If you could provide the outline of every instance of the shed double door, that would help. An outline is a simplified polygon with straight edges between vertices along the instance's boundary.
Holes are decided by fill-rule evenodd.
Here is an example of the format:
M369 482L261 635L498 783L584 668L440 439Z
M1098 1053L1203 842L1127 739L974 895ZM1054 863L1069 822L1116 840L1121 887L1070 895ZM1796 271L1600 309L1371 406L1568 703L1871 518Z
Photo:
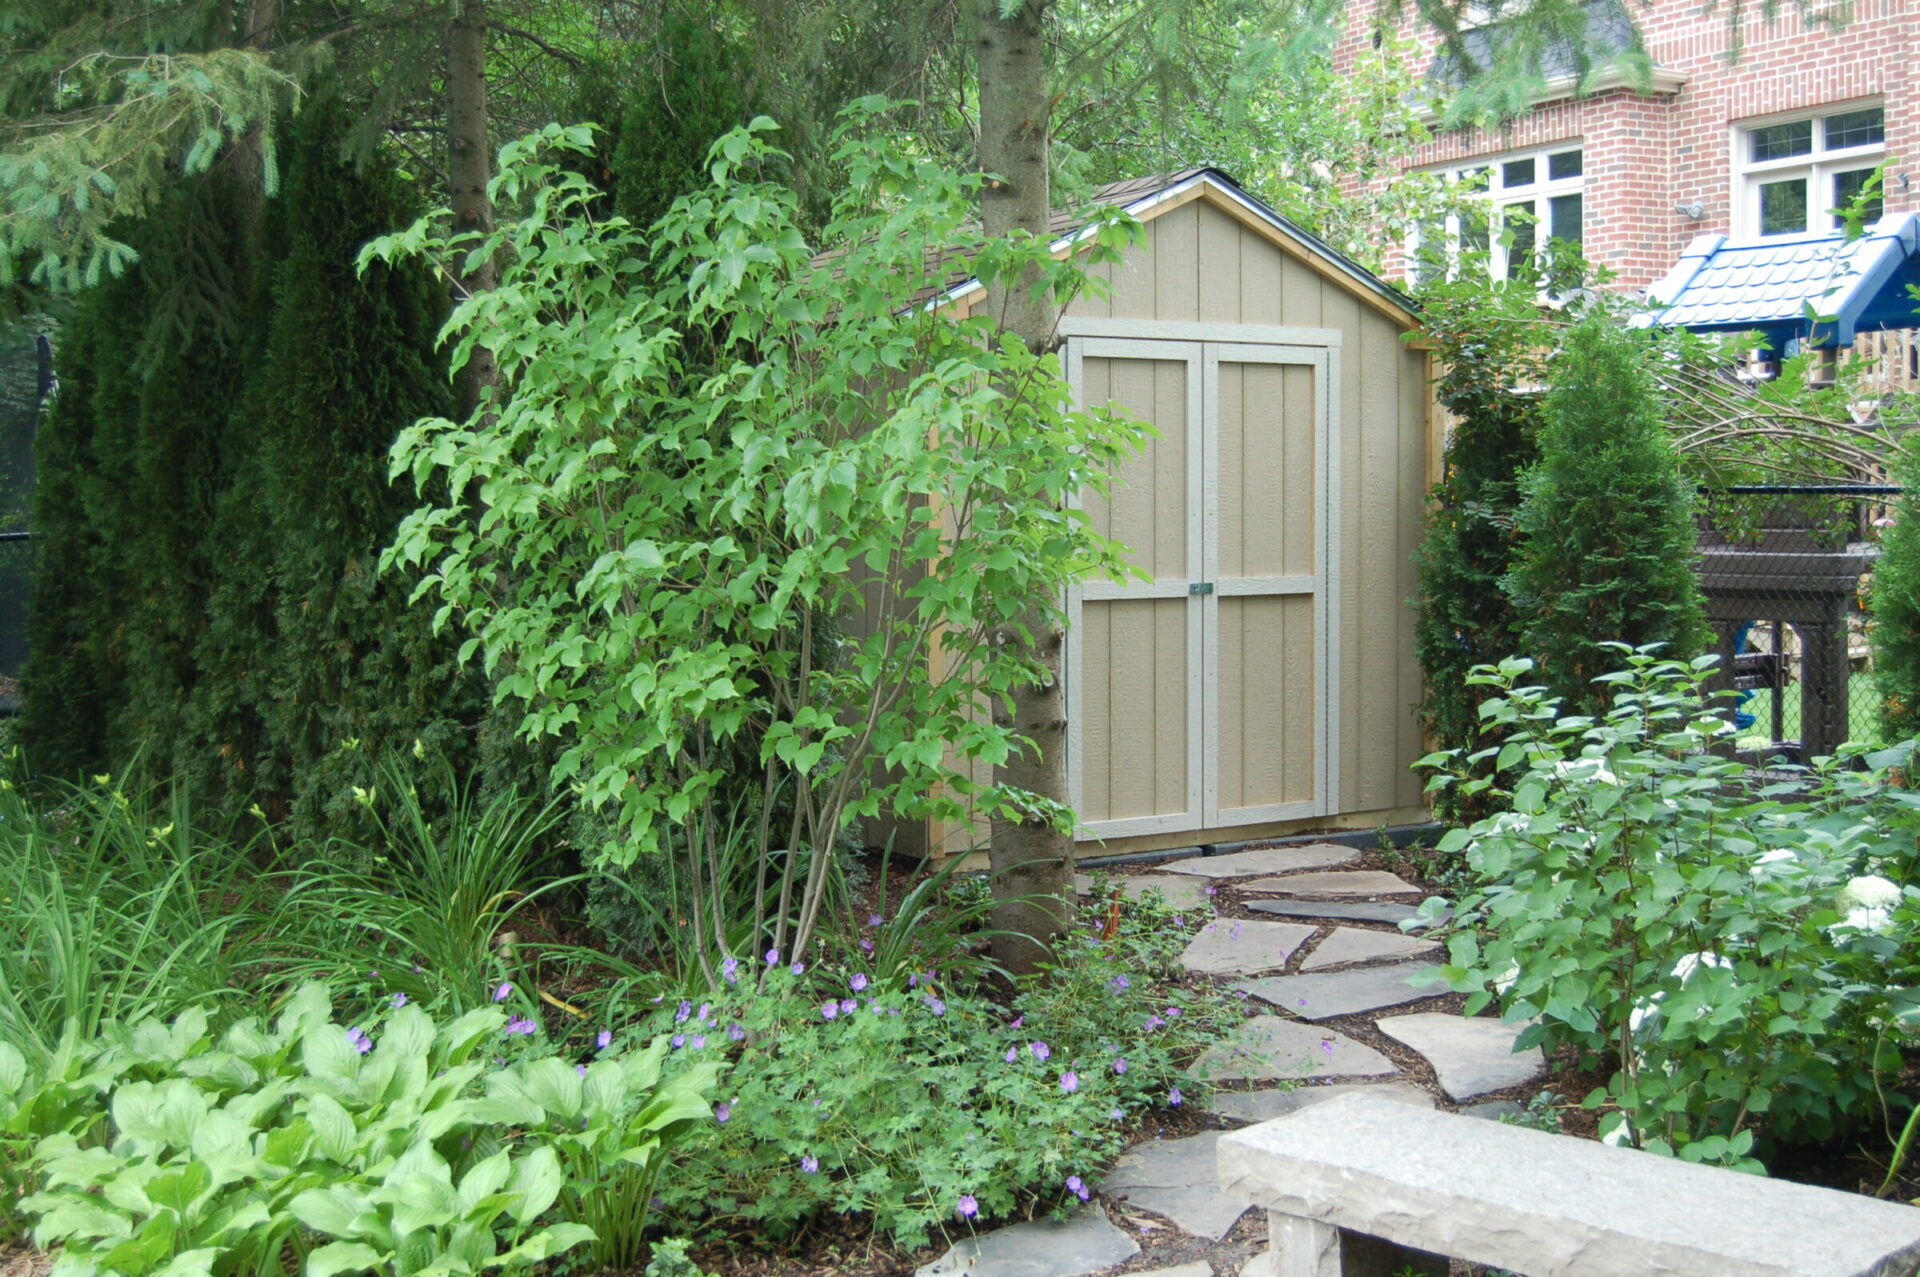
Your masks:
M1095 528L1125 545L1150 581L1087 580L1070 591L1068 641L1069 773L1082 839L1230 828L1329 813L1335 791L1332 690L1335 686L1329 507L1334 450L1328 386L1333 353L1325 346L1080 337L1068 344L1069 375L1082 405L1114 404L1157 428L1141 455L1124 462L1108 495L1083 501Z

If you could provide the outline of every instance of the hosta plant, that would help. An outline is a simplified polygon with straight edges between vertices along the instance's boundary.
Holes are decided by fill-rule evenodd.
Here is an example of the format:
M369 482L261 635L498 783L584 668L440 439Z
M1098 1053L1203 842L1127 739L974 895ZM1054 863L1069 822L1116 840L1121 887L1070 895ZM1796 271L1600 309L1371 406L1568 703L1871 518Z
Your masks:
M511 1268L548 1258L593 1236L577 1220L538 1226L560 1194L561 1137L578 1137L582 1124L529 1105L510 1115L499 1111L498 1095L538 1091L552 1069L574 1070L548 1057L500 1063L511 1023L503 1010L489 1005L441 1025L414 1005L387 1006L386 1013L344 1026L335 1020L323 986L299 989L272 1026L244 1019L214 1040L198 1012L109 1031L86 1052L107 1121L99 1136L69 1128L40 1139L27 1166L42 1182L18 1204L40 1247L60 1246L60 1277L278 1273L289 1249L326 1271L371 1270L395 1275ZM662 1149L683 1134L710 1076L692 1073L653 1088L646 1072L613 1057L596 1064L624 1082L617 1111L675 1115L657 1126L604 1141L611 1155L656 1165Z

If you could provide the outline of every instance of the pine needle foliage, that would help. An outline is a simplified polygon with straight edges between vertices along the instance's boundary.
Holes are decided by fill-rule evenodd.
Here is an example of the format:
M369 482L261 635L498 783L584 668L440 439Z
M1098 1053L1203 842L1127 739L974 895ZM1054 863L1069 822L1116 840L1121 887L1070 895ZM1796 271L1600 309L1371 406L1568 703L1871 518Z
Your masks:
M1551 387L1543 405L1539 461L1524 479L1518 552L1506 585L1512 603L1524 620L1521 651L1535 658L1541 678L1562 699L1564 713L1604 713L1609 691L1592 680L1618 667L1618 654L1600 645L1615 640L1636 648L1659 642L1665 656L1683 660L1699 654L1711 642L1695 568L1694 499L1664 432L1645 340L1602 314L1584 319L1571 329L1549 369Z

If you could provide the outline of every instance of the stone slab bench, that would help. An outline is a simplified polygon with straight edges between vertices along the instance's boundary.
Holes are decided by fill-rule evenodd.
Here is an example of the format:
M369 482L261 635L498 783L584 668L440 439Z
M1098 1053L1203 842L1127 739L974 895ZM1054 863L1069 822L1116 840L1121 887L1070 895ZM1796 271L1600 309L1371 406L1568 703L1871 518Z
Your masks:
M1351 1094L1221 1137L1217 1149L1222 1190L1268 1211L1270 1236L1266 1272L1273 1277L1397 1277L1405 1270L1445 1277L1448 1258L1488 1264L1530 1277L1909 1277L1920 1268L1920 1208L1760 1177L1553 1134Z

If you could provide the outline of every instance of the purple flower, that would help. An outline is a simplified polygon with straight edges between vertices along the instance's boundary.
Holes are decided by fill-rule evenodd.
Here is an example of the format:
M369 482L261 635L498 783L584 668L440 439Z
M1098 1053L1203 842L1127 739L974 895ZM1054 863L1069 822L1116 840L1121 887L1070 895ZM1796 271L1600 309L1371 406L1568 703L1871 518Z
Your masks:
M846 1014L851 1014L857 1011L858 1007L857 999L847 998L840 1001L840 1010Z
M839 1013L839 1005L837 1001L830 999L821 1006L821 1014L824 1020L833 1020Z
M728 1026L727 1034L730 1040L737 1042L743 1040L746 1035L745 1028L736 1021Z
M1066 1188L1083 1202L1089 1200L1090 1192L1080 1177L1072 1174L1066 1181Z
M936 1018L944 1016L947 1007L944 1001L937 996L930 995L924 999L925 1004Z
M1110 1119L1116 1121L1124 1120L1125 1115L1124 1110L1118 1107L1114 1107L1110 1113Z
M859 941L859 947L865 952L870 953L874 953L874 945L871 940L863 937Z
M711 1003L702 1002L696 1014L696 1019L702 1022L708 1021L711 1017Z
M919 973L910 973L908 983L910 988L916 988L920 979Z
M605 1050L612 1044L613 1038L613 1033L609 1030L603 1029L598 1034L596 1038L596 1045L598 1050Z
M679 1049L685 1046L687 1036L683 1033L677 1033L671 1038L670 1044L673 1049Z
M789 969L793 975L798 976L803 974L806 968L804 962L796 960L791 964Z
M883 918L881 914L877 913L872 913L867 920L867 925L871 927L877 927L883 924ZM971 1200L971 1198L967 1198L966 1200Z
M1164 1026L1166 1022L1159 1015L1149 1015L1143 1025L1143 1029L1150 1032Z
M1116 1074L1123 1075L1128 1071L1128 1062L1123 1058L1117 1058L1113 1063L1113 1069Z
M380 976L378 969L371 969L369 972L369 978L377 980Z
M739 959L729 956L722 962L722 971L723 979L730 983L738 982Z
M1177 1018L1182 1015L1182 1009L1176 1006L1169 1006L1165 1008L1165 1015L1170 1019Z
M696 1034L690 1040L690 1045L692 1049L703 1049L707 1041L706 1036L702 1034Z
M585 1077L588 1071L588 1066L582 1062L575 1065L578 1076Z
M770 948L765 955L765 961L768 966L778 965L780 958L779 951L775 948Z
M956 1211L963 1218L972 1219L978 1214L978 1204L976 1198L970 1194L963 1194L958 1200Z
M1011 1064L1015 1063L1018 1055L1018 1051L1017 1047L1010 1046L1007 1050L1004 1057L1006 1063Z
M682 1000L676 1010L674 1017L674 1023L682 1023L690 1017L693 1009L690 1001Z
M730 1102L723 1101L715 1105L714 1116L717 1123L724 1124L730 1120L732 1115L732 1107Z
M1176 1087L1171 1089L1168 1096L1168 1102L1170 1106L1179 1106L1184 1103L1184 1098L1180 1089Z
M372 1039L356 1025L347 1030L346 1035L348 1043L359 1053L363 1055L370 1051L373 1045Z
M501 983L493 993L492 1000L496 1003L503 1002L513 993L513 985L509 983Z
M814 1155L808 1154L799 1159L802 1172L808 1174L818 1173L819 1165L818 1160Z
M1330 1058L1334 1055L1334 1042L1330 1039L1323 1039L1321 1046L1324 1053Z
M1060 1081L1061 1088L1064 1092L1072 1093L1078 1090L1079 1080L1076 1073L1069 1071L1062 1075Z
M868 977L863 973L855 972L850 981L850 989L856 993L864 991L869 985Z
M1021 1028L1024 1024L1024 1014L1014 1020L1009 1027L1010 1029L1017 1030Z
M536 1033L539 1027L536 1022L528 1018L516 1016L510 1019L504 1029L505 1034L512 1036L527 1036Z
M393 1009L397 1010L405 1006L408 1001L407 995L403 992L395 992L390 999L390 1003Z
M1130 977L1120 974L1113 977L1109 984L1111 988L1115 993L1127 990L1131 987Z
M1035 1041L1030 1044L1030 1050L1035 1059L1043 1062L1050 1058L1051 1051L1049 1045L1044 1041Z

